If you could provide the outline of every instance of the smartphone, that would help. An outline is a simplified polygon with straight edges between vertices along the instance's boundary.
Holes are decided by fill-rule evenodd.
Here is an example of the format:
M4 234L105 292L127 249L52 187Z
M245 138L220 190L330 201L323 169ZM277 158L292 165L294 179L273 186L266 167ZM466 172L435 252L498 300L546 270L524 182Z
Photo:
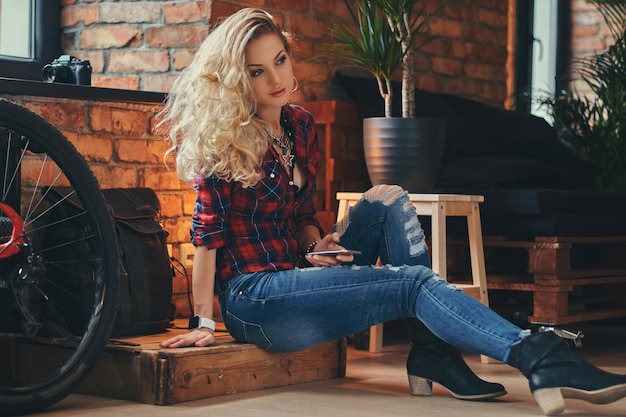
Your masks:
M360 255L362 252L358 250L354 250L342 249L340 250L327 250L310 252L308 255L331 255L329 256L336 255Z

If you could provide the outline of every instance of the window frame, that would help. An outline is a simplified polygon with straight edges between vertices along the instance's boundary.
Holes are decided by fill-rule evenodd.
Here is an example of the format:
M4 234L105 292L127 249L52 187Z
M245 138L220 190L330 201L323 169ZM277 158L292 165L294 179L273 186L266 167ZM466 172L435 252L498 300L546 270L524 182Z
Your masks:
M14 78L19 79L41 81L42 79L41 72L44 65L50 62L61 54L61 29L60 25L61 11L61 7L60 0L33 0L34 11L33 58L20 58L4 56L0 56L0 77Z

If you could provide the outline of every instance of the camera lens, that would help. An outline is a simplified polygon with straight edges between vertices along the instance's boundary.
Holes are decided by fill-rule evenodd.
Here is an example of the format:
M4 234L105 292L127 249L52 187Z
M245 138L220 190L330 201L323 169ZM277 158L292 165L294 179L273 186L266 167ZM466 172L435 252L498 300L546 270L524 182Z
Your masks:
M43 81L48 83L59 82L67 82L72 79L72 73L70 69L64 66L54 65L48 64L43 67L42 73L42 77Z

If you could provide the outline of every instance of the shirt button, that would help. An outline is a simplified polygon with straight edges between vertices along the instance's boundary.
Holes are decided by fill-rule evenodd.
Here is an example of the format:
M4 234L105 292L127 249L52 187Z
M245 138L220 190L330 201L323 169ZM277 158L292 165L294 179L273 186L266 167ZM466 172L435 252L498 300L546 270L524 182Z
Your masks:
M289 185L294 185L294 182L293 181L289 181Z
M275 178L275 174L273 173L271 173L270 176L270 178Z

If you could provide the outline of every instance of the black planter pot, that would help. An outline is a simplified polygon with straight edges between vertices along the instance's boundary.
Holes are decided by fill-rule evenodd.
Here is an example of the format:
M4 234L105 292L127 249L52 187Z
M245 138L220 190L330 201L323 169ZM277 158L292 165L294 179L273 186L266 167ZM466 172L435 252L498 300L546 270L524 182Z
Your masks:
M363 119L364 150L366 163L372 185L389 184L398 184L411 193L427 193L432 192L441 168L444 150L445 138L445 120L429 118L398 118L375 117Z

